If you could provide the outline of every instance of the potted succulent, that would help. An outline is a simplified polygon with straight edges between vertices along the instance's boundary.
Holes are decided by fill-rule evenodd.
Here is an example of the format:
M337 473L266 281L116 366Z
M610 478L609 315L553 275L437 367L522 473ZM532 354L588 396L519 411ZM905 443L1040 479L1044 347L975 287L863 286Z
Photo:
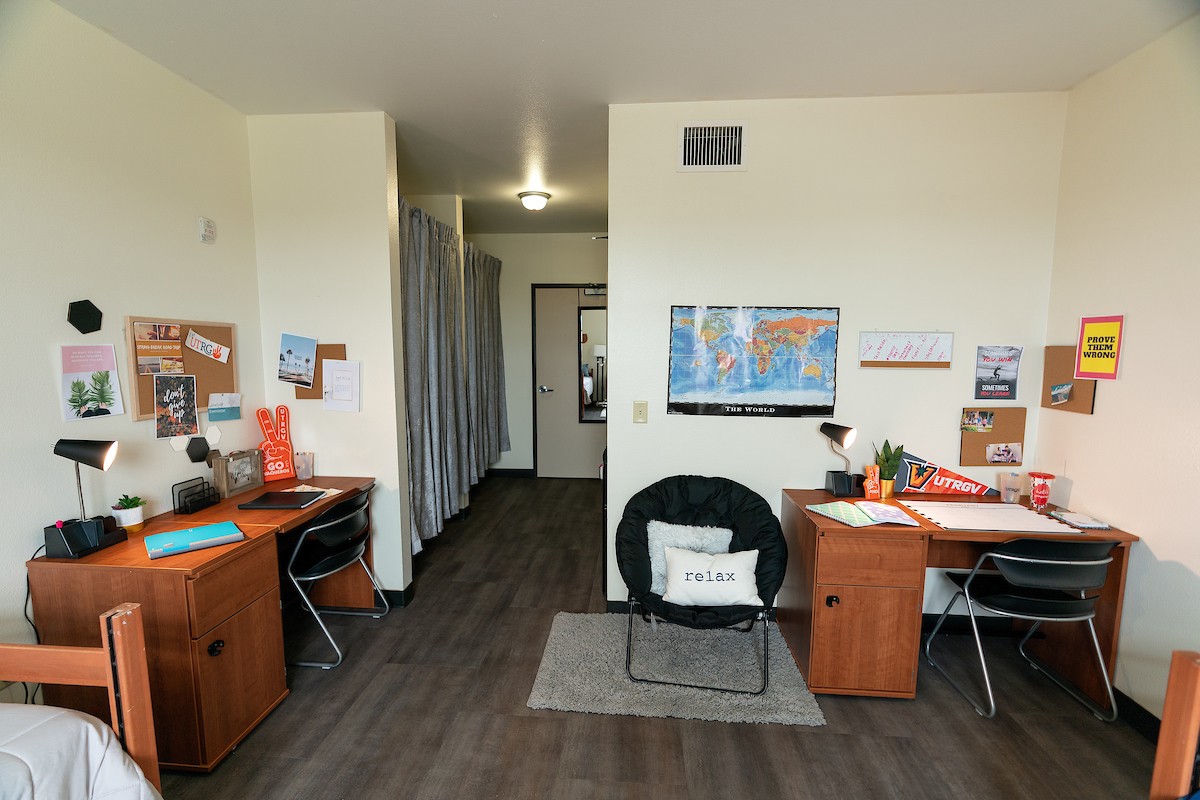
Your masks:
M903 445L892 448L886 438L882 448L875 448L875 461L879 468L880 490L881 497L885 498L892 497L894 493L894 482L903 457Z
M144 525L144 507L147 502L136 496L122 495L120 499L112 506L114 513L113 515L118 525L131 533L140 531Z

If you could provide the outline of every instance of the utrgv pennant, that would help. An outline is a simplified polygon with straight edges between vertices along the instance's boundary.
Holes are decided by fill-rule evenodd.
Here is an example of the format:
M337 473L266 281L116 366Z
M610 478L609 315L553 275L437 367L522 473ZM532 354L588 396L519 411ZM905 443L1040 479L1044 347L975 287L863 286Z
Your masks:
M229 347L212 341L200 335L190 328L184 344L189 348L206 356L222 363L227 363L230 351Z
M906 451L900 468L897 472L894 492L995 496L1000 493L996 490L931 462L911 454Z

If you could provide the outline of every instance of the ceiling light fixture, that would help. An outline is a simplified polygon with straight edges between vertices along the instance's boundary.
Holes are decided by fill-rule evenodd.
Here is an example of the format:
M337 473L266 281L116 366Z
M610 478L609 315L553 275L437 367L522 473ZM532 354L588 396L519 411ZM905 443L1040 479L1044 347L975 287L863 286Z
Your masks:
M526 210L537 211L545 208L550 198L549 193L538 191L525 191L517 194Z

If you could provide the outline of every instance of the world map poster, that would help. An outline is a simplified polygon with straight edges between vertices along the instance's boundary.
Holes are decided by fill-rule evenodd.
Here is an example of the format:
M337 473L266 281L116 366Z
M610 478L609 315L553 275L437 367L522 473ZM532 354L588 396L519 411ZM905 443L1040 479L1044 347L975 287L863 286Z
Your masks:
M835 396L835 377L839 308L787 308L671 306L670 366L667 410L669 414L784 417L832 416Z

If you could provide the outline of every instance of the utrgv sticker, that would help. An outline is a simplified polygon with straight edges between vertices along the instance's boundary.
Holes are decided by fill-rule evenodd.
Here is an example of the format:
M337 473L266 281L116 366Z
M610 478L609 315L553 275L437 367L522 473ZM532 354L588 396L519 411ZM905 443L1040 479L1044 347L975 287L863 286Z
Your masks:
M230 352L230 348L207 339L190 328L184 344L189 348L206 356L222 363L227 363Z

